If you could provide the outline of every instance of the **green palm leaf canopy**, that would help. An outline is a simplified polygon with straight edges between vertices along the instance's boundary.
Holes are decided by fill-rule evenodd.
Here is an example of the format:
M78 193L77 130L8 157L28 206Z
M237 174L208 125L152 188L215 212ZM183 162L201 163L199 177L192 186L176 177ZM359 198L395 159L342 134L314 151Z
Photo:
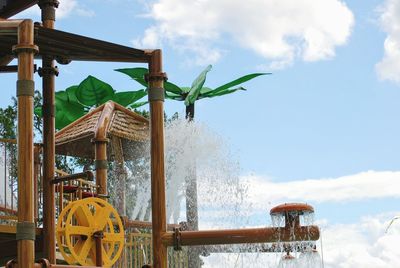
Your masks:
M193 105L198 100L204 98L211 98L230 94L240 90L246 90L244 87L238 86L257 77L265 75L269 75L272 73L253 73L245 75L215 88L205 87L204 85L206 81L207 75L212 68L209 64L195 79L190 87L180 87L173 83L169 82L165 82L164 85L166 98L179 101L184 101L186 106ZM145 68L126 68L124 69L116 69L116 71L126 74L141 85L147 88L148 84L145 80L145 76L149 71Z

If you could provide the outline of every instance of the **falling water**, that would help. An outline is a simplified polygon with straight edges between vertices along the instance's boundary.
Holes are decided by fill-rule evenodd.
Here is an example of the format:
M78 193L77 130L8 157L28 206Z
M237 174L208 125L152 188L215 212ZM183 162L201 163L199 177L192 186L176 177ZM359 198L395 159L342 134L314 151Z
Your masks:
M200 218L209 218L211 210L214 216L218 214L221 222L238 220L236 216L226 211L238 212L241 204L245 197L246 189L239 181L239 166L238 161L233 161L232 155L223 139L203 124L191 122L181 119L177 119L167 123L165 131L166 190L167 200L167 218L170 223L177 223L185 220L185 191L187 177L195 171L196 177L190 179L196 179L198 184L199 206ZM145 145L142 149L142 154L135 162L129 166L129 180L133 182L130 186L134 194L135 201L130 213L132 218L145 221L149 214L150 198L149 145ZM211 227L212 222L199 220L207 227Z
M235 156L230 150L225 139L208 128L205 124L178 119L167 123L165 130L165 154L167 209L167 219L169 223L178 223L186 220L185 191L187 178L192 174L196 174L195 178L198 186L198 200L200 229L236 228L248 226L250 216L252 212L250 202L245 202L247 193L246 185L239 180L240 166ZM306 242L298 244L291 244L293 259L285 258L286 253L283 249L287 244L280 243L268 244L234 245L209 247L204 253L204 267L216 267L214 263L218 263L218 267L240 267L319 268L318 253L314 250L315 244ZM127 206L130 210L128 214L131 218L138 220L151 220L150 188L149 155L149 145L147 144L139 148L132 148L132 152L138 157L128 165L128 175ZM305 214L300 217L301 225L308 225L313 223L313 214ZM280 216L275 216L271 218L273 227L284 227L284 218ZM263 253L272 248L277 253ZM265 228L269 217L266 211L265 216Z

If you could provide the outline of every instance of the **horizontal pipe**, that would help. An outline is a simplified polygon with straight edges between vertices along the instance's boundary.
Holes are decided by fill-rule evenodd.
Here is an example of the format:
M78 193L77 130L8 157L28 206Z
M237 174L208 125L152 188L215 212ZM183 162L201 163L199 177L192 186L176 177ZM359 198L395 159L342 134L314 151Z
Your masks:
M81 179L86 179L90 181L92 181L94 180L94 176L92 171L87 171L83 172L69 175L61 176L59 176L51 180L51 184L57 184L61 182L72 181L72 180Z
M10 66L0 66L0 73L17 73L18 71L18 66L16 65L12 65Z
M316 226L309 226L305 227L300 227L294 230L282 227L276 228L271 227L267 228L238 229L226 230L216 230L194 231L179 231L180 237L176 239L174 232L165 232L162 236L163 243L168 246L178 246L173 243L180 240L180 246L216 245L221 244L233 244L256 243L290 242L299 241L314 241L318 240L320 235L319 228Z

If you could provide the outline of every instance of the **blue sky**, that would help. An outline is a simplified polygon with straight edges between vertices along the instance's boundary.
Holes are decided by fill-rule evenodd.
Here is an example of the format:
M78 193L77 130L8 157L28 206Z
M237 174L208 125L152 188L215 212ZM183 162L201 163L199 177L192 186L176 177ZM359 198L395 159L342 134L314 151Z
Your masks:
M196 120L205 122L220 135L227 138L232 150L240 160L243 176L273 184L277 187L283 183L304 182L312 179L321 181L322 188L330 190L323 185L324 179L331 179L333 184L330 194L334 196L337 189L344 192L363 185L363 194L358 195L351 191L340 200L318 197L301 189L290 189L302 193L295 200L313 202L317 210L317 218L327 223L327 234L339 226L351 226L379 219L379 231L400 210L397 205L400 194L385 194L379 185L364 183L364 175L368 173L382 183L394 183L393 188L398 187L400 178L400 127L398 123L400 92L400 0L341 1L337 0L312 1L304 0L294 2L288 1L253 0L248 2L199 0L191 2L180 0L93 0L71 1L61 0L60 17L56 25L60 29L131 46L161 47L164 52L164 65L171 82L187 86L209 63L214 65L206 84L213 87L250 72L271 71L274 75L258 78L245 84L247 91L216 99L205 99L197 102ZM140 89L138 85L112 70L132 65L113 63L74 63L62 67L56 88L61 89L78 83L91 74L122 90ZM6 106L14 92L15 74L8 74L2 79L3 91L0 106ZM374 267L394 267L393 260L370 255ZM167 113L184 112L183 104L167 101L166 106ZM332 257L331 263L344 263L333 267L346 267L346 259L338 254ZM38 18L38 11L34 8L20 16ZM344 176L353 184L335 185ZM268 200L268 187L264 198L257 201ZM382 238L382 234L373 238L375 242ZM354 249L355 255L364 253ZM398 250L393 256L400 258ZM389 180L386 172L392 172ZM377 198L374 192L382 192Z

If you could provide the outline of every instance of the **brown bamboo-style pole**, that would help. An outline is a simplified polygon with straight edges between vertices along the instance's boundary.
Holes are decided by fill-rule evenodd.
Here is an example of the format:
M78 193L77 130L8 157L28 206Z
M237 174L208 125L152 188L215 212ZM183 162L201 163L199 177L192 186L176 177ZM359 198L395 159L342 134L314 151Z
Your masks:
M164 83L165 75L162 71L162 55L161 50L155 50L150 53L151 59L149 65L149 74L147 78L149 83L149 87L150 117L151 147L151 190L152 212L153 260L153 268L167 268L167 247L162 241L162 235L167 231L166 214L165 174L164 159L164 105L163 101L164 95Z
M34 159L33 128L33 99L34 83L33 79L34 67L34 54L39 50L34 44L34 33L33 22L30 20L24 20L19 24L18 31L18 45L14 46L13 50L18 56L18 77L17 86L18 108L18 136L17 140L18 146L18 218L17 232L18 263L22 264L27 268L32 268L34 264L34 244L35 236L33 182Z
M277 228L272 227L268 228L230 229L232 230L215 230L193 231L185 231L179 232L179 239L176 239L176 234L173 232L164 233L162 239L164 244L168 246L184 246L207 245L230 244L255 243L270 243L274 242L313 241L318 240L320 235L319 228L316 226L304 226L293 229L281 227ZM174 243L179 240L181 245L175 245Z
M39 73L42 77L42 82L43 86L42 90L43 100L43 182L43 216L44 242L44 258L48 259L50 263L55 264L56 260L55 222L55 189L54 185L50 183L55 175L55 76L59 74L55 67L53 58L44 55L42 59L42 67L39 71ZM55 11L59 4L57 0L39 0L38 4L41 9L43 27L54 29L55 21Z
M95 135L94 139L92 141L95 146L95 162L96 176L97 194L104 197L108 195L107 188L107 172L108 168L107 155L107 145L109 141L107 137L107 131L114 109L114 105L111 101L104 104L102 112L96 126Z

